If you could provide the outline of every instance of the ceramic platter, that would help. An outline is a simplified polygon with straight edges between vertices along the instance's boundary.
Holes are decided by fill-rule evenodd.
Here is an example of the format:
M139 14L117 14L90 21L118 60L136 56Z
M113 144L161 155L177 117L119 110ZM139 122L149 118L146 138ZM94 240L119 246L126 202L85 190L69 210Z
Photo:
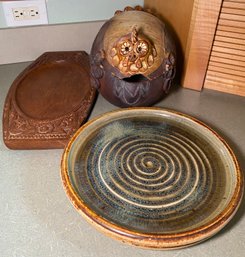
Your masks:
M243 192L243 178L236 159L230 148L221 137L204 124L193 118L177 112L155 108L129 108L107 113L89 122L79 129L68 145L64 153L62 163L62 178L65 189L72 203L83 216L100 230L110 236L123 242L146 248L172 249L191 245L202 241L212 236L225 226L235 213L240 203Z
M6 146L12 149L37 149L64 148L73 135L77 130L86 120L94 103L96 96L96 90L90 86L90 71L89 58L88 54L82 51L63 51L59 52L47 52L43 54L22 71L15 80L11 86L5 101L3 116L3 138Z

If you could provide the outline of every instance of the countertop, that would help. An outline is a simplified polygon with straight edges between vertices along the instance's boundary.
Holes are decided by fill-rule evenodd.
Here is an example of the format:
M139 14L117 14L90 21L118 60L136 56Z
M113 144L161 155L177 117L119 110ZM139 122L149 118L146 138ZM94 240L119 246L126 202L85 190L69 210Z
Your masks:
M205 256L226 257L243 257L245 252L245 205L243 200L239 210L227 226L212 238L200 244L185 249L168 251L157 251L141 249L121 243L102 234L84 220L73 207L65 194L60 177L60 163L63 150L10 150L4 145L2 137L2 123L0 129L0 155L1 159L0 166L1 179L0 184L0 257L60 257L64 256L75 257L116 257L138 257L156 257L160 256L171 257L201 257ZM242 169L245 170L245 98L209 90L198 92L180 88L174 88L157 106L176 110L193 116L203 121L225 138L235 153ZM20 63L0 66L0 104L1 118L5 98L9 88L15 78L29 63ZM92 117L117 108L99 96L90 117Z

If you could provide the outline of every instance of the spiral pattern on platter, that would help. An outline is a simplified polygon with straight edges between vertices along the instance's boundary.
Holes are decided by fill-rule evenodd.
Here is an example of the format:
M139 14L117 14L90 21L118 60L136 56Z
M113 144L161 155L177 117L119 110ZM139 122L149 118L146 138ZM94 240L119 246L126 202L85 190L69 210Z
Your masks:
M98 144L89 153L86 157L87 172L86 177L88 181L85 183L92 185L94 197L98 199L98 206L108 206L115 210L124 209L128 216L132 214L137 217L144 218L147 212L151 211L151 218L161 219L171 217L176 213L180 216L201 204L210 195L212 188L212 171L210 162L204 151L201 149L200 145L175 131L170 133L151 133L123 136L114 140L110 140L106 143Z

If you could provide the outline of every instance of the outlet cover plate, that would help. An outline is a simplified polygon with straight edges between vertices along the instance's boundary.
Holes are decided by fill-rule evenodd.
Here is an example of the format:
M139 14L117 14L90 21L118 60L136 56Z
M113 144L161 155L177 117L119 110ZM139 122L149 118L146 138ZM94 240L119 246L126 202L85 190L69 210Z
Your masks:
M37 25L44 24L48 24L48 19L47 15L46 2L45 0L26 0L24 1L6 1L2 2L2 5L5 17L6 23L8 27L27 26ZM34 19L31 15L30 10L31 9L34 8L35 11L36 9L38 13ZM19 13L22 13L20 17L21 18L16 18L15 12L17 9Z

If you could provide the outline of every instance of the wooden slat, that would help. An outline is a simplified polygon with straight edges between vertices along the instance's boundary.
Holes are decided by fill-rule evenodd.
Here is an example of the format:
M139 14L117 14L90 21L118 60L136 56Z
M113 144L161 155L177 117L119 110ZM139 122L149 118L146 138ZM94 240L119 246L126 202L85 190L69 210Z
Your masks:
M225 19L220 19L219 22L220 25L228 26L233 27L244 28L244 22L240 21L229 20Z
M225 0L223 2L214 40L204 84L205 88L213 89L224 92L245 96L245 0L231 0L233 1Z
M211 77L211 79L207 76L204 87L208 89L211 89L232 94L240 95L241 96L245 96L245 90L243 87L236 84L227 84L226 81L211 80L213 79Z
M222 63L229 64L237 66L245 67L245 63L241 61L234 60L228 59L223 58L214 56L211 55L210 60L211 61L218 62Z
M205 77L205 87L236 94L245 95L245 0L173 0L169 1L155 0L145 0L145 7L153 8L163 16L165 20L173 26L179 36L185 59L184 66L184 71L183 86L189 88L201 90ZM187 11L190 15L185 15ZM186 17L192 17L187 19Z
M224 84L230 87L231 88L235 86L240 88L241 89L245 90L245 86L244 82L239 81L231 79L229 79L217 76L217 74L212 74L211 70L210 73L208 70L206 77L207 80L219 82Z
M226 48L225 47L221 47L214 45L212 49L213 52L228 53L239 56L245 56L245 49L244 51L236 49Z
M215 41L230 42L228 43L238 44L245 45L245 40L243 39L234 38L226 36L227 37L216 35L215 37Z
M225 53L213 51L211 52L211 56L215 56L218 57L232 60L241 61L245 63L245 57L243 56L241 56L228 53L230 52Z
M239 27L229 26L218 24L217 29L219 31L235 32L236 33L245 34L245 28L243 27Z
M228 48L241 50L241 51L245 50L245 45L237 44L230 43L218 41L214 41L214 45L217 46Z
M234 70L234 66L233 69L226 68L214 66L213 65L209 63L208 70L210 71L223 73L232 75L236 76L240 76L245 78L245 73L244 71Z
M185 61L183 85L184 87L199 90L203 87L204 81L209 59L211 49L218 20L219 13L221 6L222 0L195 0L191 19L191 23L188 37L186 54L185 55Z
M233 75L220 72L208 70L207 73L208 74L211 76L219 78L226 79L226 80L231 82L233 81L240 82L245 88L245 77L237 76Z
M231 8L240 9L245 9L245 2L241 2L235 1L237 2L233 1L226 1L224 0L223 5L223 7Z
M234 21L238 21L245 22L245 16L243 15L231 14L221 13L220 15L220 19L225 19Z
M218 67L224 68L237 71L241 71L244 72L245 75L245 67L241 66L234 65L221 62L213 61L210 60L209 65L213 66Z
M242 39L245 41L245 34L238 33L229 31L224 31L217 29L216 34L216 36L219 36L228 37Z
M227 8L223 7L221 11L221 13L230 14L241 15L245 15L245 9L241 9Z

